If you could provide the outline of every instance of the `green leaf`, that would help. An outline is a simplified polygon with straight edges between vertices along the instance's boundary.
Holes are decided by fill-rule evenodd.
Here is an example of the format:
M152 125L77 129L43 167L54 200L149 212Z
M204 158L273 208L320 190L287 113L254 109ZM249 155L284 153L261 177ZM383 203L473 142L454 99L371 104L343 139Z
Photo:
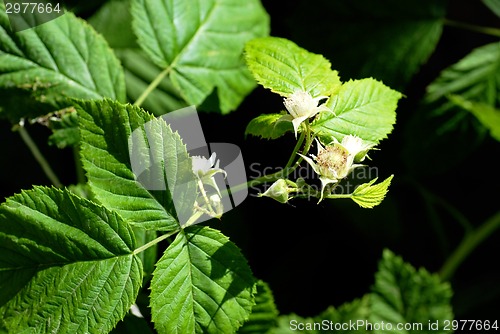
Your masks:
M152 317L155 327L160 334L167 333L233 333L247 320L254 304L255 280L244 258L237 247L218 231L203 226L193 226L181 231L158 262L151 284L151 301Z
M500 17L500 0L482 0L483 4L487 6L493 13L499 17Z
M122 69L117 59L102 37L95 32L90 26L70 12L58 18L37 27L16 33L11 31L4 4L0 4L0 115L16 122L22 117L33 117L45 114L68 106L67 97L76 98L97 99L106 97L125 102L125 83Z
M257 283L257 292L255 299L256 304L252 308L252 312L249 319L238 331L239 334L254 333L258 334L267 332L271 327L275 326L278 315L278 311L274 302L274 298L272 292L267 283L260 280Z
M321 324L315 328L314 325L315 320L312 318L304 318L295 314L291 314L287 315L282 315L278 318L278 322L277 326L271 329L267 334L291 334L295 333L312 334L320 334Z
M375 283L372 289L371 302L371 314L368 320L373 323L392 323L395 329L397 323L422 323L424 330L429 323L433 323L437 321L441 324L446 320L453 320L453 314L450 304L452 293L449 283L442 283L436 274L431 274L424 269L417 270L410 265L403 262L402 258L395 255L388 250L384 250L382 259L379 264L379 269L376 275ZM421 333L422 329L398 331L400 333ZM431 333L445 333L449 331L443 331L443 326L439 326L439 329ZM394 333L395 331L380 331L374 333Z
M392 179L393 179L393 175L392 175L380 183L374 185L378 178L376 178L367 183L362 184L357 187L351 195L351 199L359 205L364 208L372 208L380 204L384 198L387 192Z
M133 27L140 45L156 64L167 72L174 86L189 104L199 105L211 94L216 94L219 100L221 113L227 113L237 107L248 93L255 87L255 83L247 69L241 56L245 42L256 37L267 36L269 29L269 17L258 0L250 0L243 3L238 0L231 0L220 2L213 0L199 0L187 2L180 0L132 0Z
M140 48L137 42L131 26L132 16L130 12L130 0L113 0L105 3L88 21L96 30L104 36L121 62L124 69L127 94L127 97L130 102L135 102L147 88L150 83L162 72L161 68L154 64ZM147 110L158 116L187 106L187 104L180 96L168 77L163 79L156 89L150 93L141 106Z
M284 114L263 114L251 120L247 126L245 131L245 135L249 134L254 136L258 136L265 139L274 139L278 138L282 136L287 132L293 132L293 127L290 121L278 121Z
M449 169L461 163L471 155L488 135L486 129L468 112L449 100L449 95L459 95L470 102L485 104L495 108L500 108L500 55L500 42L485 45L475 49L461 60L442 71L438 78L429 85L420 110L412 115L406 129L402 132L406 135L407 148L403 151L403 155L410 170L416 175L444 173ZM438 159L440 164L432 164L426 163Z
M332 70L330 62L322 56L309 52L286 39L274 37L267 37L255 39L247 43L245 47L245 58L249 68L258 83L274 92L286 97L298 90L309 92L313 97L326 96L330 96L341 84L337 71Z
M290 24L291 35L294 41L311 50L326 50L323 54L333 62L335 69L339 70L343 77L352 78L374 77L399 90L403 89L433 53L441 36L447 5L447 0L381 0L376 2L371 0L342 1L316 0L313 5L305 1L296 6L289 22L300 22L300 24Z
M162 71L158 66L151 62L145 53L140 49L123 49L115 51L122 62L125 73L125 79L127 87L127 96L129 100L133 102L137 100L150 84ZM141 106L145 109L151 112L157 116L186 107L188 105L181 96L168 77L165 77L153 92L151 92ZM200 110L200 106L196 109Z
M492 106L496 106L500 104L500 91L498 83L500 80L500 42L496 42L479 47L475 49L469 54L455 64L442 71L438 78L428 86L425 101L431 103L441 99L446 103L446 97L451 94L459 95L468 100L485 103ZM442 106L438 111L442 112L454 106L451 102Z
M135 241L131 227L116 214L87 200L82 199L66 190L36 187L9 198L0 207L0 292L0 316L2 324L12 333L28 332L45 333L109 332L125 315L137 296L142 280L142 269L140 261L133 253Z
M130 0L109 0L111 1L104 2L97 12L86 21L98 32L106 39L110 47L116 50L134 48L139 48L131 25L132 17L130 13Z
M364 325L370 313L370 294L366 294L362 299L357 299L349 303L343 303L339 308L330 307L315 318L318 323L326 319L335 325L336 324L341 324L344 328L333 329L333 333L369 333ZM351 324L357 324L355 326Z
M178 133L174 133L164 120L155 118L141 109L131 105L124 105L114 101L105 100L101 101L75 101L75 107L79 113L81 143L81 153L83 166L87 173L88 182L97 200L107 207L117 212L134 227L166 231L174 231L191 215L197 193L190 157ZM134 171L133 161L136 165Z
M73 146L77 144L79 140L78 117L75 111L71 109L71 111L67 113L63 113L60 117L52 115L48 117L48 125L51 130L52 128L53 134L49 138L49 145L54 145L59 148L63 148L69 146Z
M481 123L485 127L490 131L490 134L495 140L500 141L500 110L492 107L486 104L478 102L473 102L466 100L462 97L458 95L450 95L449 98L452 102L464 109L472 113Z
M334 113L320 113L318 118L311 125L311 129L327 142L331 142L331 137L335 137L340 142L345 135L356 135L368 142L377 143L383 139L391 132L396 120L396 111L398 100L402 97L401 93L391 89L375 79L368 78L360 80L351 80L343 84L336 94L327 101L327 105Z

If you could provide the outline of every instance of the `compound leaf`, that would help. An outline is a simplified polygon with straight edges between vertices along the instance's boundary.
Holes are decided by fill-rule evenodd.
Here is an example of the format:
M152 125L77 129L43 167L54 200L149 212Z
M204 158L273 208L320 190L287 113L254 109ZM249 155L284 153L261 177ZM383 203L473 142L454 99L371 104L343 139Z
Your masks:
M159 333L233 333L247 320L254 304L255 280L244 258L237 247L218 231L202 226L192 226L181 231L167 249L158 263L151 282L151 298L152 318Z
M286 97L298 90L309 92L313 97L324 96L330 96L341 84L337 71L332 70L330 62L322 56L309 52L286 39L274 37L256 38L245 45L245 56L248 66L258 83L274 92Z
M37 27L16 33L11 31L4 4L0 4L0 115L16 122L22 117L35 117L68 106L66 98L98 99L106 97L125 102L125 83L122 69L118 60L103 38L94 31L90 26L70 12Z
M135 242L132 228L116 214L87 200L82 199L66 190L36 187L9 198L0 207L0 281L2 287L0 297L0 323L12 333L30 332L43 333L109 332L125 315L137 296L142 280L142 267L140 261L133 253Z
M366 141L376 143L385 138L392 130L396 120L396 110L398 100L402 97L401 93L391 89L375 79L369 78L358 80L351 80L343 84L340 88L326 103L333 113L320 113L318 118L311 125L312 130L320 136L325 138L325 142L330 142L333 136L340 142L345 135L356 135Z
M174 86L189 104L199 105L212 93L218 96L220 110L224 113L234 110L248 93L255 87L255 83L247 69L241 56L245 42L253 38L267 35L269 30L269 17L258 0L245 1L231 0L220 2L213 0L197 0L188 2L181 0L132 0L133 27L138 39L138 43L155 63L167 72Z

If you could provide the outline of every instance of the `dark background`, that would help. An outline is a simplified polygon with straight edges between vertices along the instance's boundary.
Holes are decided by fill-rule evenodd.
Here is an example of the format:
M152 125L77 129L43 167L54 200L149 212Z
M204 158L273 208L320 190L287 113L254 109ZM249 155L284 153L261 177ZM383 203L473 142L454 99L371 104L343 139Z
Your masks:
M388 196L381 205L373 209L362 209L349 200L324 201L317 206L316 201L295 200L285 206L267 198L256 198L257 190L253 188L244 203L210 225L223 231L240 247L247 258L255 276L269 283L274 293L277 305L281 313L295 312L303 316L314 316L331 305L336 306L359 297L369 291L383 249L388 248L416 267L422 266L433 272L438 271L446 258L462 238L463 231L455 220L445 210L436 212L444 223L440 226L433 225L424 200L416 185L422 186L457 208L476 226L498 210L498 195L489 195L499 190L498 173L495 158L499 152L499 144L488 137L478 140L476 133L472 132L450 140L451 145L457 139L455 150L466 152L451 160L440 159L438 154L419 151L417 138L408 138L419 112L419 102L425 92L425 88L443 69L459 60L476 47L499 40L493 37L446 26L435 51L411 80L405 83L387 81L377 73L360 75L356 70L360 55L353 56L352 63L345 55L336 61L335 53L323 39L323 34L309 35L311 20L305 17L322 11L322 1L285 1L269 0L262 3L271 16L271 35L289 39L312 52L323 54L339 72L343 81L371 75L405 94L397 109L397 123L392 134L379 145L380 151L372 152L370 166L377 166L380 179L395 174ZM246 124L261 113L273 113L283 109L282 98L258 86L245 100L238 110L226 116L210 113L200 114L208 142L231 142L241 147L249 178L257 176L254 169L268 167L278 168L285 165L295 142L292 134L272 141L243 136ZM498 319L500 298L498 261L500 238L498 231L476 249L455 274L451 282L455 293L453 301L456 316L463 319ZM0 194L5 197L36 185L50 184L17 133L10 132L11 125L3 120L0 124L0 144L3 151L0 178ZM70 149L61 150L45 145L49 131L41 127L34 126L29 129L64 184L76 183L73 155ZM446 18L484 26L499 26L499 20L479 1L449 1ZM80 16L89 16L99 6L99 1L89 1L80 6ZM431 135L432 128L420 128L421 136ZM335 21L331 20L332 31L325 34L335 34Z

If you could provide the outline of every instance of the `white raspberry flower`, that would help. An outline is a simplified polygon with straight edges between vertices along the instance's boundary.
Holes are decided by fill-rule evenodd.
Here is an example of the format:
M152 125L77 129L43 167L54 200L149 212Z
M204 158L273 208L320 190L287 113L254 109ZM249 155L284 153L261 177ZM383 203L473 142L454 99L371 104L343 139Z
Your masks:
M305 120L314 116L318 113L322 111L332 111L323 104L318 106L319 101L328 97L324 96L313 98L311 94L305 91L298 90L283 100L286 108L289 114L281 118L284 120L291 120L294 128L295 136L297 136L297 132L300 125Z
M317 156L311 155L312 159L303 155L299 154L310 164L313 169L319 176L322 185L320 201L322 200L324 188L329 184L335 183L344 178L354 169L364 165L354 164L355 158L359 161L363 160L368 150L372 148L373 144L364 143L361 138L350 135L346 135L340 144L336 139L333 143L323 147L320 142L316 139L318 150Z

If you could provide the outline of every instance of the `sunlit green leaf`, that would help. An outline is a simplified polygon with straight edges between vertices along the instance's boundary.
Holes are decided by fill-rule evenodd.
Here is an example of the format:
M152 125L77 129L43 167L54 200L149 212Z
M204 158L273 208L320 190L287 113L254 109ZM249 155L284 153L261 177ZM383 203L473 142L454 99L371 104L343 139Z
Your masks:
M191 160L178 133L174 133L163 119L157 119L140 108L128 104L124 105L114 101L105 100L101 101L80 101L74 103L79 115L81 134L81 151L83 166L87 173L88 182L96 198L107 207L120 213L132 226L147 229L170 231L178 229L180 225L179 218L190 215L197 195L192 170ZM133 164L137 164L135 171Z
M258 0L241 1L235 0L220 2L213 0L196 0L187 2L182 0L132 0L133 27L139 43L156 65L167 71L173 85L189 104L200 105L211 93L218 97L221 113L226 113L235 109L243 99L256 85L248 70L242 58L244 44L252 38L266 36L269 30L269 18Z
M236 331L248 318L254 304L255 280L244 258L237 247L218 231L203 226L194 226L182 230L158 262L151 284L151 298L152 318L156 328L160 334L167 333L231 333Z
M132 17L130 11L130 0L113 0L105 3L88 21L96 30L104 36L120 60L124 69L127 94L127 97L130 102L135 102L147 88L150 83L162 72L162 69L152 62L140 48L138 44L131 25ZM187 106L187 103L179 96L179 92L172 84L168 77L163 79L156 89L151 92L141 106L147 110L158 116Z
M0 262L0 322L12 333L30 332L43 333L77 333L82 332L107 333L124 317L137 296L142 280L142 267L140 261L133 253L135 241L131 227L116 214L87 200L82 199L65 190L38 187L9 198L0 208L0 247L2 256Z
M367 183L359 185L354 191L351 196L351 199L359 205L364 208L372 208L380 204L384 198L387 192L392 179L393 179L393 175L392 175L380 183L376 184L377 178L374 179Z
M383 139L391 132L396 121L396 113L397 103L403 94L391 89L380 82L371 78L359 80L351 80L343 84L337 92L325 103L334 113L320 113L318 118L313 121L310 128L321 137L324 137L325 142L331 142L331 138L334 137L340 142L345 135L355 135L368 142L377 143Z
M67 106L67 97L95 99L106 97L125 102L125 83L122 69L117 59L103 38L99 35L85 22L69 12L51 21L34 28L15 33L11 31L4 4L0 4L0 115L14 121L22 117L35 117Z
M265 139L274 139L278 138L282 136L287 132L292 132L293 130L292 123L288 121L279 121L283 114L263 114L251 120L247 126L245 131L245 135L249 134L254 136L258 136Z
M245 47L245 58L249 68L253 75L260 84L274 92L286 97L298 90L309 92L313 97L328 96L332 94L341 84L337 71L332 70L330 62L322 56L309 52L286 39L274 37L268 37L255 39L247 43Z

